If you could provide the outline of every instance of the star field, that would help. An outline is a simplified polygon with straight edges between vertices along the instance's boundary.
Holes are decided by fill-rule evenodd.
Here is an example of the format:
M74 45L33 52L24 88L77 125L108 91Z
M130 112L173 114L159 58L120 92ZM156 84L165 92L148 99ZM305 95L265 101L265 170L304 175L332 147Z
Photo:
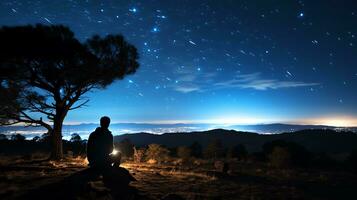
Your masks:
M357 123L357 4L354 0L330 1L287 1L283 0L253 1L224 0L220 1L179 0L165 1L152 0L138 1L41 1L12 1L0 2L0 25L10 26L40 23L47 24L63 24L69 26L78 38L83 41L95 34L123 34L127 40L136 46L140 53L140 68L137 73L113 84L105 90L91 93L89 106L69 114L66 122L89 122L96 121L100 115L109 115L116 121L142 122L146 121L235 122L239 123L252 122L260 123L271 122L294 122L313 123L315 119L330 118L352 119L353 123Z

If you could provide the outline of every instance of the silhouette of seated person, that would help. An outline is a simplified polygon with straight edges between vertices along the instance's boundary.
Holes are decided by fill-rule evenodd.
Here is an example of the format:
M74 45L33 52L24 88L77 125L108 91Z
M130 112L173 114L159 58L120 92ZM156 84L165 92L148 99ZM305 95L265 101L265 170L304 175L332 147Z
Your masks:
M87 145L87 158L89 162L89 166L95 168L105 168L110 167L113 163L113 156L110 154L114 151L113 144L113 136L109 130L108 128L110 124L110 118L105 116L100 119L100 127L96 128L96 130L90 134Z
M127 184L131 181L135 180L129 173L126 169L119 167L120 163L120 154L114 154L113 151L114 150L113 143L113 136L109 130L110 118L105 116L100 119L100 127L96 128L96 130L90 134L87 145L87 158L89 162L90 169L94 172L95 175L102 175L105 183Z

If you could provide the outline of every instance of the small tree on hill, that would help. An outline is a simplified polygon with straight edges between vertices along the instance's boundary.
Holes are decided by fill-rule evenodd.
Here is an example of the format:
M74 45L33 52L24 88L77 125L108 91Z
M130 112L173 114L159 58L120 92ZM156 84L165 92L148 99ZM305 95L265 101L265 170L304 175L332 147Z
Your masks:
M23 141L27 138L26 137L20 134L13 134L15 135L11 135L11 140L16 141Z
M72 133L71 135L70 142L72 142L77 143L82 141L82 139L80 135L76 133Z
M82 97L90 91L97 89L103 89L115 81L122 79L127 75L135 73L138 67L138 54L136 48L130 44L120 35L108 35L103 38L99 36L95 36L84 42L80 42L69 28L59 25L48 26L37 25L33 26L3 27L0 29L0 124L7 125L22 123L29 125L45 127L51 136L52 143L51 154L51 159L61 159L63 155L62 138L62 130L63 122L69 111L79 108L85 105L89 100Z
M7 136L4 134L0 134L0 140L8 140Z
M41 139L40 136L36 136L32 138L32 141L36 142L40 142Z
M151 159L155 160L159 163L160 163L166 159L167 159L169 154L169 150L162 146L158 144L150 144L146 152L147 159Z

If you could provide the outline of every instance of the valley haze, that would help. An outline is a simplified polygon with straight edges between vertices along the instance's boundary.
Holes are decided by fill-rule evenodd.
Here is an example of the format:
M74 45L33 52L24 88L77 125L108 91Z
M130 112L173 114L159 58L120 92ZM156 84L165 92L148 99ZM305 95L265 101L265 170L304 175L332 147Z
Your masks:
M148 133L155 134L191 132L206 131L214 129L222 129L240 131L262 134L274 134L292 132L308 129L329 129L339 131L348 131L357 132L357 127L344 127L320 125L309 125L287 124L278 123L266 124L242 125L225 125L219 124L197 123L186 123L166 124L144 123L114 123L110 125L110 129L114 135L132 134L139 133ZM48 131L42 127L28 127L17 125L15 126L8 126L0 127L0 133L4 134L8 136L15 134L23 134L28 139L42 135ZM76 133L80 135L82 139L87 139L90 133L94 131L99 125L95 123L80 123L82 124L68 125L63 125L63 139L70 139L71 134Z

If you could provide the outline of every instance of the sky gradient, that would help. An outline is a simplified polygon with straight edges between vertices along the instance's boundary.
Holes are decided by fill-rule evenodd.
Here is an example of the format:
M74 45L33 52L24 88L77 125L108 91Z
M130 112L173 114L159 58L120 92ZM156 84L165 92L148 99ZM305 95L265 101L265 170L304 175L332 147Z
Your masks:
M280 0L257 1L220 0L200 1L196 0L156 1L152 0L138 1L52 1L5 1L0 2L0 25L11 26L41 23L46 24L63 24L69 26L79 40L84 41L93 35L121 34L140 51L140 67L137 73L113 84L103 91L95 91L87 95L90 101L87 107L69 113L64 123L97 122L100 116L108 115L116 122L144 122L167 123L184 122L231 123L246 124L279 122L288 123L343 125L357 125L357 1L333 1L317 0L312 1Z

